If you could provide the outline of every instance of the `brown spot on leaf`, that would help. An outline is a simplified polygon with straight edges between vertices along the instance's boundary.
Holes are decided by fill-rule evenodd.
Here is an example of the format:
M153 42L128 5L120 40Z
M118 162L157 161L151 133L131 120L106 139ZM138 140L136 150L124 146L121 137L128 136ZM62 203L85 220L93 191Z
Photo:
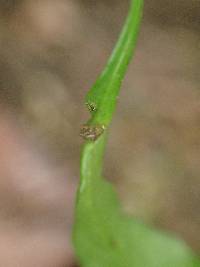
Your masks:
M93 112L97 110L96 104L92 102L91 103L87 102L86 105L91 113L92 112Z
M96 126L90 125L83 125L81 128L80 132L80 136L82 137L86 140L92 141L96 141L103 133L105 130L105 126L101 125L94 125Z

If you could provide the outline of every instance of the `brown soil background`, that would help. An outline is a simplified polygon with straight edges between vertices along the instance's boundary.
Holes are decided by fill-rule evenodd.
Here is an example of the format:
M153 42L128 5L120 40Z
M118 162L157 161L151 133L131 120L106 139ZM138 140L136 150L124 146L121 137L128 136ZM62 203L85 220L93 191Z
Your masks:
M37 1L33 0L5 0L0 3L0 148L0 266L9 267L71 267L74 262L70 239L70 235L73 218L74 197L79 175L79 154L82 141L79 136L79 130L82 123L89 117L84 105L84 95L102 69L113 47L128 9L128 1L110 0L54 0ZM134 60L131 64L120 95L117 111L111 128L109 144L107 149L105 173L116 186L125 210L130 213L157 227L171 231L188 242L196 251L200 251L200 100L199 82L200 54L200 2L196 0L145 0L144 17Z

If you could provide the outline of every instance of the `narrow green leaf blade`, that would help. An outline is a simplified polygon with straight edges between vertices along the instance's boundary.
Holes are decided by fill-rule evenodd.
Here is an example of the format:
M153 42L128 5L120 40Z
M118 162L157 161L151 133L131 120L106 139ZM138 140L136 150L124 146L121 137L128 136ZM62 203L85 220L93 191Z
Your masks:
M117 197L110 183L102 178L102 171L104 150L106 141L107 129L110 124L116 105L117 96L129 62L132 56L135 47L139 25L141 18L143 4L143 0L131 0L130 11L121 35L112 55L105 69L95 84L89 92L87 96L87 104L91 113L91 118L87 124L82 127L81 134L87 141L83 148L81 160L81 178L77 198L75 215L74 236L75 249L82 267L200 267L200 263L199 259L184 243L173 238L167 235L154 230L123 214Z

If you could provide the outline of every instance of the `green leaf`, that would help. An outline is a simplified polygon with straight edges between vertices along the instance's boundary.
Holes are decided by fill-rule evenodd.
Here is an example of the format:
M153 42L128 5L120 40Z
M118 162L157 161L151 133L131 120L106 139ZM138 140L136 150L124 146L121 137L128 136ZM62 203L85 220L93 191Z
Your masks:
M76 222L74 230L74 238L77 256L78 256L83 267L89 267L178 267L200 267L200 262L190 249L183 243L172 238L167 235L149 228L136 220L130 218L122 213L117 197L111 185L99 176L98 172L105 140L105 136L101 136L95 143L95 148L93 143L89 143L85 146L82 161L82 178L77 201L76 218Z
M131 2L130 12L119 40L115 49L105 69L95 84L89 92L86 101L91 113L91 118L88 122L81 130L81 135L87 140L83 147L81 162L81 179L77 197L75 216L74 234L73 238L76 252L82 267L200 267L200 262L196 255L182 242L144 225L136 220L128 217L121 210L120 204L111 184L102 178L103 157L107 134L107 129L111 121L115 108L119 89L135 47L137 34L141 17L143 5L143 0L136 0Z

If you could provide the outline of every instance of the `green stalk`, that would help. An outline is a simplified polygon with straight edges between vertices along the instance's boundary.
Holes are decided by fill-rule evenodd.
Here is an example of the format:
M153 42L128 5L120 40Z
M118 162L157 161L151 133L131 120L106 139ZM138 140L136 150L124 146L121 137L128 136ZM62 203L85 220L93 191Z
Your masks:
M136 46L136 42L143 9L143 0L131 0L130 10L119 38L114 50L105 68L102 73L88 93L86 97L86 103L91 113L91 118L85 126L81 130L81 134L87 141L84 145L82 150L80 175L81 173L80 189L83 190L83 188L86 184L86 182L92 182L93 177L101 177L101 173L103 164L104 148L105 145L106 131L112 119L113 113L114 113L121 84L124 77L129 63L133 55L134 50Z
M89 124L96 125L103 125L106 127L110 124L116 104L116 100L120 89L122 80L123 80L129 63L133 55L134 49L135 49L138 32L139 27L142 15L143 4L143 0L132 0L131 3L129 14L127 17L125 24L119 39L115 48L104 70L94 85L88 93L86 99L87 104L89 107L93 107L92 117Z

